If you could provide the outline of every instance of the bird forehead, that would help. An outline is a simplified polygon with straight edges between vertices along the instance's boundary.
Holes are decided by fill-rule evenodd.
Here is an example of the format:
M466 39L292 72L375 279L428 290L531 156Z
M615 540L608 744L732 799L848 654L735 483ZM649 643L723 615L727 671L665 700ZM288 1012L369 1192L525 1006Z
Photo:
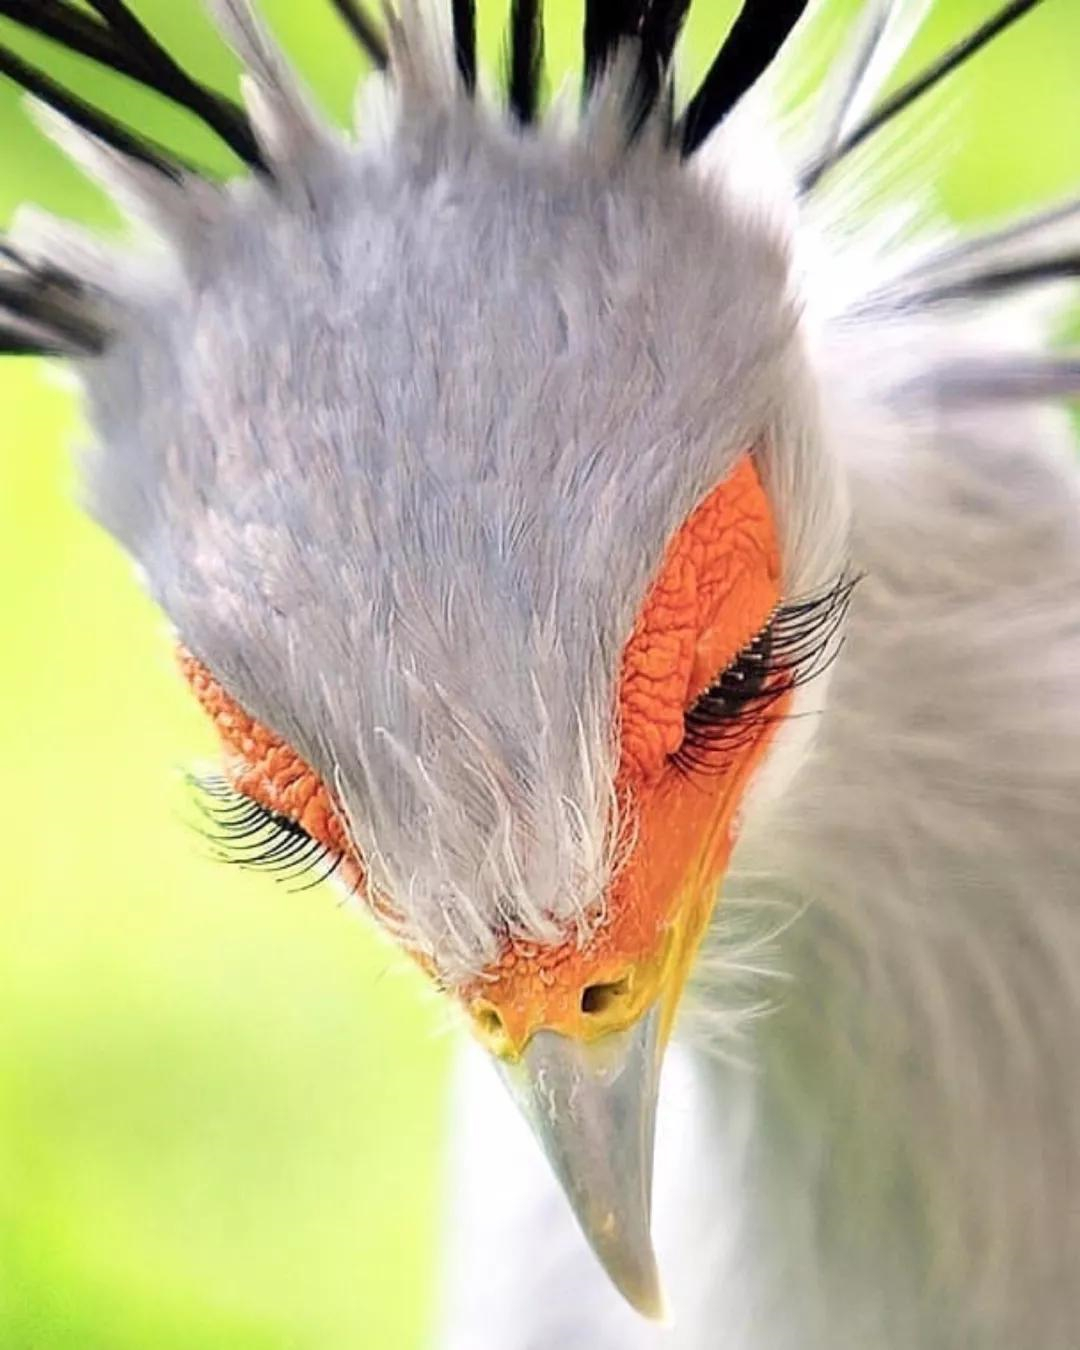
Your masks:
M89 472L96 512L136 557L183 639L250 715L277 734L339 792L365 850L385 864L387 886L415 898L415 920L431 939L482 961L508 925L548 938L573 923L602 880L614 760L613 725L622 652L671 536L759 433L776 396L773 368L790 333L780 251L664 163L612 175L542 147L512 159L478 137L464 154L438 139L422 155L343 159L300 207L255 188L239 199L183 286L152 297L100 363L88 395L103 451Z

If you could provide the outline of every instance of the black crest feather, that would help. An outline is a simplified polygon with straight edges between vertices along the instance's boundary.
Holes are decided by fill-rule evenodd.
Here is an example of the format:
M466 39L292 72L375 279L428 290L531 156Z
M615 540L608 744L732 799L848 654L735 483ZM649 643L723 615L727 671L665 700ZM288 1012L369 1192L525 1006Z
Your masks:
M0 351L6 354L40 354L97 355L106 345L106 332L90 315L83 285L75 278L53 267L38 267L28 261L8 241L0 241Z
M534 121L539 102L543 55L542 9L539 0L512 0L510 21L508 99L510 110L523 126Z
M109 117L68 91L6 46L0 43L0 71L37 98L121 153L146 164L165 175L178 180L187 166L180 159L144 137L127 129L117 120Z
M334 7L348 26L356 41L378 70L385 69L388 63L388 53L385 40L355 0L330 0Z
M1021 18L1040 5L1044 0L1012 0L873 110L823 157L808 167L801 176L800 187L804 193L811 191L825 174L924 95L965 64Z
M189 75L155 38L124 0L0 0L0 17L135 82L199 117L249 168L270 173L243 107ZM583 54L586 97L622 42L636 43L637 78L626 116L630 138L660 105L670 119L672 100L671 64L691 0L585 0ZM32 266L0 238L0 354L93 354L103 349L107 338L88 295L74 278ZM685 158L693 154L770 65L808 5L808 0L744 0L736 21L677 125L667 129ZM986 21L884 101L828 149L804 173L800 185L807 192L837 164L1044 0L1008 0ZM120 153L174 179L199 172L178 155L88 103L0 41L0 72ZM992 298L1020 287L1080 277L1080 256L1065 252L1020 264L971 268L908 288L907 303L934 304ZM508 103L512 115L524 126L535 120L539 105L543 52L542 0L512 0L509 39ZM464 88L471 93L477 80L476 0L443 0L450 5L456 62ZM380 69L389 63L387 43L356 0L329 0L371 60ZM1014 232L1037 229L1045 218L1036 216L1009 227ZM1000 236L994 235L962 246L973 253Z
M456 62L465 88L471 92L476 88L476 15L475 0L452 0L452 19Z
M950 281L915 292L910 298L910 303L929 305L974 299L985 299L1003 295L1022 288L1080 278L1080 252L1073 251L1038 259L1018 265L987 269L955 281Z
M728 36L713 62L697 92L686 107L679 125L682 152L686 157L694 153L771 64L807 6L809 0L746 0Z
M675 44L689 7L690 0L613 0L587 0L583 33L583 63L586 88L591 88L621 41L627 38L639 39L642 49L642 64L663 71L669 67Z
M198 116L247 165L260 169L266 168L247 117L238 104L192 79L162 47L126 5L116 0L93 0L99 19L63 0L0 0L0 15L134 81ZM172 175L185 166L176 158L75 97L4 46L2 72L112 146Z
M671 86L670 71L674 49L689 7L689 0L589 0L586 6L583 35L584 61L584 87L587 96L623 41L631 39L637 43L637 70L631 109L627 110L632 136L664 98L670 107Z
M610 59L620 40L635 33L641 10L641 5L618 0L586 0L583 33L583 68L586 89L590 89Z
M59 356L64 354L60 348L49 345L43 342L34 342L7 329L0 325L0 356L31 356L44 357Z

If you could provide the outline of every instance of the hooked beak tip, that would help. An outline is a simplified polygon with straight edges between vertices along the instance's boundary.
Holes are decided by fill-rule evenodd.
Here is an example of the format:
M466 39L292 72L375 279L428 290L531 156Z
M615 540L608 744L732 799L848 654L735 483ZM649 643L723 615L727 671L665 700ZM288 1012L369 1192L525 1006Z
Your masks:
M640 1263L640 1269L613 1269L611 1265L605 1262L605 1269L624 1298L639 1314L656 1323L667 1324L671 1321L655 1258L650 1244L646 1260Z
M611 1210L601 1215L575 1204L575 1214L589 1243L615 1288L638 1313L652 1321L663 1322L667 1320L667 1306L649 1230L647 1212L643 1217L643 1223L629 1222Z

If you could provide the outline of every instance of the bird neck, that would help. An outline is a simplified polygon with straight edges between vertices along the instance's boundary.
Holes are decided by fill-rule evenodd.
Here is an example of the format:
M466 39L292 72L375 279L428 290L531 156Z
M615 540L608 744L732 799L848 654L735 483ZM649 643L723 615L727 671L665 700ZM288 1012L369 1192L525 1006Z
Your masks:
M733 1048L754 1069L716 1068L715 1110L753 1119L730 1139L750 1180L745 1239L763 1274L759 1317L780 1321L770 1346L948 1347L1073 1347L1080 1308L1073 1253L1080 1249L1080 1101L1073 1064L1080 1013L1080 839L1074 813L1080 758L1075 672L1080 668L1080 508L1064 435L1034 418L1000 422L965 441L965 426L947 427L950 462L909 438L900 461L853 471L857 564L864 573L815 748L782 800L765 817L748 823L703 964L702 1022L731 1050L731 992L745 979L770 1009ZM966 503L964 530L954 529L956 500ZM760 983L765 967L783 978Z

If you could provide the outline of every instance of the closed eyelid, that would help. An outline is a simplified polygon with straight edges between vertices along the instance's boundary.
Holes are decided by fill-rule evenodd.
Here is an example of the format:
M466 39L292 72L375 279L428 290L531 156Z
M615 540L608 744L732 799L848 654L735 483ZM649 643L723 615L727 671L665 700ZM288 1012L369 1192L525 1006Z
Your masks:
M685 708L763 627L780 600L780 559L772 516L751 455L746 453L720 485L699 504L672 539L625 650L619 691L622 771L625 780L646 780L656 775L683 741Z
M200 705L215 724L225 756L225 774L229 787L271 815L294 823L305 834L359 872L359 859L345 829L337 801L313 769L285 741L245 712L199 660L182 647L177 654L181 670Z

